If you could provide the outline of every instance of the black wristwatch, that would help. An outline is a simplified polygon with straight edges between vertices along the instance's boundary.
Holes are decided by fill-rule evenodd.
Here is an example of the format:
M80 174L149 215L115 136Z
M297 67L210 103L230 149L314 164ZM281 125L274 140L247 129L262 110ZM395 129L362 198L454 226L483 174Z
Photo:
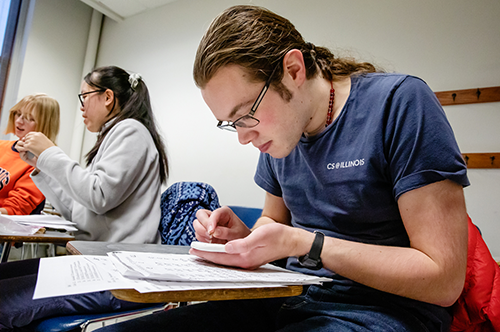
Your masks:
M314 270L318 270L322 268L322 264L320 256L323 247L324 237L324 233L317 231L315 231L315 238L313 242L312 246L308 254L305 255L298 258L299 263L304 267Z

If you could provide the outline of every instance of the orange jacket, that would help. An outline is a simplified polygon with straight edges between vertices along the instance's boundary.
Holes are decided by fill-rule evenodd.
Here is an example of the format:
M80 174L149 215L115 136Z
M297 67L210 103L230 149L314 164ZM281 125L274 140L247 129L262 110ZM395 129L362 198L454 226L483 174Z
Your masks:
M477 228L469 218L469 225L468 229L469 233L468 247L467 270L466 280L462 294L453 306L453 319L450 332L491 332L500 331L500 268L491 255Z
M36 186L30 177L30 173L35 169L20 158L19 153L12 148L16 141L10 141L0 140L0 207L6 209L9 215L29 215L45 198L44 196Z

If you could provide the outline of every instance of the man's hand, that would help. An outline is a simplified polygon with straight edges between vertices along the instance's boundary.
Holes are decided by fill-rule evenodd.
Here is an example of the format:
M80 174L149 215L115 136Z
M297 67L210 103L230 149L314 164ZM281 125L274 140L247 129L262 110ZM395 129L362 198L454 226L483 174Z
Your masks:
M206 210L199 210L196 214L197 219L193 223L197 239L202 242L225 243L232 240L245 237L250 234L250 230L236 215L229 207L225 206L214 211Z
M190 253L218 264L233 266L249 269L255 269L262 265L282 258L296 255L295 250L296 246L295 244L300 237L307 237L307 231L277 223L269 223L254 230L251 234L244 238L240 238L227 242L225 246L226 253L207 252L191 249Z

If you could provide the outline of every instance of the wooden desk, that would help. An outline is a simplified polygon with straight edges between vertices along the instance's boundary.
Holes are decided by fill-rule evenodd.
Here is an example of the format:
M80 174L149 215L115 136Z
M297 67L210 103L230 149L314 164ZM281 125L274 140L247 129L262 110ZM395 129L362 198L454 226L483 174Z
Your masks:
M119 299L133 302L150 303L177 302L206 301L228 300L239 299L252 299L296 296L301 294L303 288L299 285L293 286L238 289L211 289L180 291L170 291L162 292L140 293L133 289L129 289L111 290L112 294ZM69 241L66 246L67 252L71 254L104 255L108 252L115 251L133 251L163 253L183 254L187 254L189 250L188 246L157 245L153 244L132 244L85 241Z
M0 243L3 242L3 248L1 258L2 263L7 261L10 251L12 244L21 242L40 243L67 244L67 242L75 239L74 236L64 233L56 231L48 231L44 234L24 235L16 235L10 234L0 233Z

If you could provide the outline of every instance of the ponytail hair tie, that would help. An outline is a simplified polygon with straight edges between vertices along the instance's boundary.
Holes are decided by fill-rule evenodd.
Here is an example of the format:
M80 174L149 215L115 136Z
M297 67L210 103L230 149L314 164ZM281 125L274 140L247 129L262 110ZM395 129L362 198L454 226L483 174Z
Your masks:
M133 91L134 89L134 92L138 84L140 79L142 78L140 74L136 73L132 73L134 74L130 74L128 81L130 84Z

